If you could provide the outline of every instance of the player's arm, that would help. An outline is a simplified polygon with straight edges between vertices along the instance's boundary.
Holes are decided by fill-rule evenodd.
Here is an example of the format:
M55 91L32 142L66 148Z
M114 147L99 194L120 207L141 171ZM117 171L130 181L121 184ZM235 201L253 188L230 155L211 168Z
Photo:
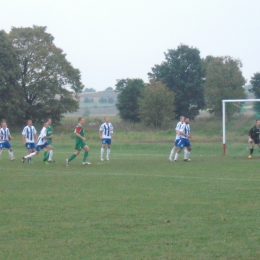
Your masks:
M248 133L248 141L251 142L252 142L253 137L252 139L253 128L251 128Z
M86 140L86 138L80 135L81 129L81 127L77 127L75 133L76 136L80 138L84 141Z

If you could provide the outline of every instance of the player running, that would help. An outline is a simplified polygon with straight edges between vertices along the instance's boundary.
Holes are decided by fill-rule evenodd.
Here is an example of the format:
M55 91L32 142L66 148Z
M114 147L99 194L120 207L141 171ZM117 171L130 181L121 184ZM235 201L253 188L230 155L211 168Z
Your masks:
M13 150L11 145L9 141L13 139L10 133L10 131L7 127L7 125L6 121L2 121L1 123L0 136L0 159L1 157L2 149L5 148L9 149L8 150L9 156L12 162L13 160L14 162L15 158L13 154Z

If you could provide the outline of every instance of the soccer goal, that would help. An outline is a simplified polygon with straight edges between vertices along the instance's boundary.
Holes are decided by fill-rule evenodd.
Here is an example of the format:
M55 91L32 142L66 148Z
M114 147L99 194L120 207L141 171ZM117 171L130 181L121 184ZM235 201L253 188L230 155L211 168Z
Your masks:
M240 123L241 128L246 126L248 130L252 127L251 122L253 122L253 119L258 118L256 117L260 118L260 115L255 112L253 108L254 102L259 102L260 100L260 99L235 99L233 100L222 100L222 115L223 123L222 121L223 132L222 130L223 136L223 155L226 155L227 151L226 142L227 137L226 133L227 127L227 119L232 120L231 117L242 113L247 116L240 117L238 121L241 117L242 119ZM236 139L232 141L236 142Z

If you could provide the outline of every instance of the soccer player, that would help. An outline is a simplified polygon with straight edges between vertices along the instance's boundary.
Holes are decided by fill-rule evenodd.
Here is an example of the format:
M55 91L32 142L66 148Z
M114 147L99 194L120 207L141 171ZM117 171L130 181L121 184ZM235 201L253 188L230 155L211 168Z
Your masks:
M106 159L109 160L110 150L111 152L111 147L112 137L114 137L113 128L112 124L109 121L109 117L106 117L104 118L105 122L100 126L99 133L100 139L102 142L102 144L100 154L100 158L102 162L103 160L103 156L105 148L106 144L107 146L107 150Z
M13 154L13 150L11 145L9 141L13 139L8 128L7 129L7 125L6 121L3 120L1 123L0 136L0 159L1 157L2 149L5 148L9 149L8 150L9 156L12 162L13 160L14 162L15 158Z
M250 155L248 157L250 160L252 157L252 156L254 149L254 145L256 144L260 149L260 142L259 138L260 130L260 119L257 119L256 122L255 126L254 126L249 130L248 137L249 139L248 140L251 146L250 151Z
M184 123L185 118L184 116L180 116L180 120L177 124L175 129L176 135L174 146L171 151L170 153L169 160L172 161L173 161L172 157L174 156L174 153L177 148L178 148L177 144L180 138L180 134L179 133L181 128Z
M46 139L48 143L52 146L53 146L52 140L53 138L53 134L52 119L50 118L47 119L49 126L47 129ZM47 161L48 159L48 162L52 162L52 163L56 161L52 160L54 150L50 150L50 151L47 149L45 149L44 154L44 160Z
M193 138L192 137L190 133L189 117L188 119L186 116L185 120L185 122L182 126L179 132L180 134L180 138L177 144L177 145L179 148L175 155L174 161L176 162L178 158L179 154L184 146L185 147L188 148L184 150L184 161L186 162L190 162L189 155L191 151L191 147L189 139Z
M84 155L82 163L84 165L90 165L91 163L86 161L90 150L86 143L85 144L86 139L84 136L84 126L83 128L84 123L84 119L85 118L81 117L78 119L78 123L74 132L75 136L76 136L75 141L75 152L67 159L66 160L66 166L69 166L69 162L73 160L80 153L81 149L84 149Z
M35 152L35 140L37 140L37 132L35 128L32 124L32 120L30 119L28 119L27 122L27 126L25 126L22 132L22 140L24 145L27 149L29 154L33 152ZM31 163L33 163L31 159L32 158L28 158L28 162Z
M53 150L54 148L46 141L47 137L46 138L47 133L47 129L49 125L48 121L47 119L44 123L43 127L40 134L38 138L37 144L35 149L36 151L29 154L23 157L22 158L22 162L24 163L26 159L31 158L39 153L41 149L47 148L49 150ZM44 159L44 163L47 164L49 164L46 159Z

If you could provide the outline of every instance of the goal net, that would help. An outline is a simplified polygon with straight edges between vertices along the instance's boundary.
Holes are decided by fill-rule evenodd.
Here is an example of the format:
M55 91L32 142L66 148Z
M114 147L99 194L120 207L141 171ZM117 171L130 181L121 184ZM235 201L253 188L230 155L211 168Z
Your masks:
M260 99L236 99L234 100L222 100L222 127L223 151L223 155L247 155L248 152L249 154L248 134L250 128L255 125L255 121L260 118Z

